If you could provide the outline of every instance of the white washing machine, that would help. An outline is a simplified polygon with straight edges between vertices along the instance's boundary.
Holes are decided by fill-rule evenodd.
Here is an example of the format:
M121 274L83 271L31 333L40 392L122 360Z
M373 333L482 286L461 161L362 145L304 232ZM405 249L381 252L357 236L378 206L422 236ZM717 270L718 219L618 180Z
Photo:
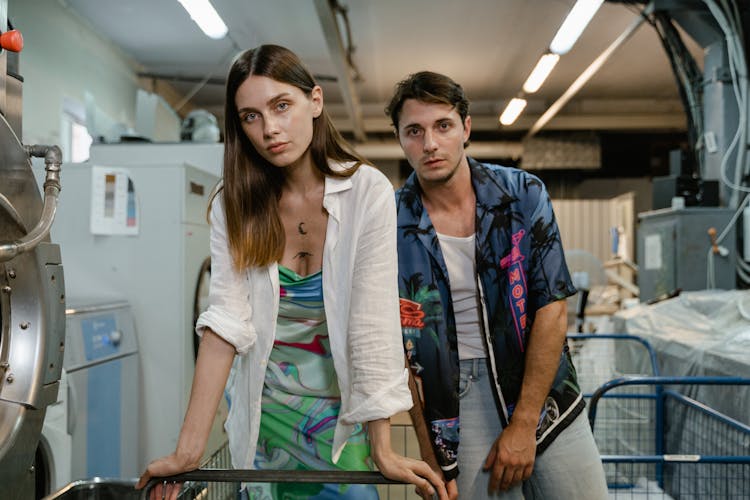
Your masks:
M113 478L138 476L141 472L139 464L139 368L137 342L131 309L126 302L78 305L76 299L72 299L66 311L66 336L64 362L58 401L50 406L45 418L35 462L37 486L37 497L55 492L73 481L96 477Z
M198 280L206 275L205 262L209 255L209 230L206 214L210 194L219 179L209 171L212 163L221 169L223 146L189 144L135 144L91 147L91 162L64 165L65 180L52 237L59 242L66 267L66 285L68 297L86 297L99 302L124 298L132 307L141 361L141 415L139 469L144 469L148 462L174 450L188 401L194 370L193 328L195 307L202 302L197 296L206 288ZM223 404L217 416L206 453L213 453L226 442L223 424L227 408ZM108 226L107 211L118 220ZM193 167L192 158L198 159L201 168Z
M139 393L139 367L138 346L131 308L127 302L79 304L71 297L66 312L66 336L65 365L67 376L68 430L72 438L71 449L71 475L73 480L101 477L111 478L134 477L140 474L138 436L140 428Z

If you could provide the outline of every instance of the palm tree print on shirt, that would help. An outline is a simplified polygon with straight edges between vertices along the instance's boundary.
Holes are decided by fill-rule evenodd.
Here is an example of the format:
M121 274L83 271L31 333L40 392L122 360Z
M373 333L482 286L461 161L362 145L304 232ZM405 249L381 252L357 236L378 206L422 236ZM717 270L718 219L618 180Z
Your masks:
M422 273L416 273L407 278L402 279L404 287L400 290L400 307L403 338L407 358L414 371L415 376L419 376L424 368L419 363L417 346L423 332L430 337L435 344L439 343L438 335L433 326L442 319L443 312L439 292L434 285L423 285L424 278Z

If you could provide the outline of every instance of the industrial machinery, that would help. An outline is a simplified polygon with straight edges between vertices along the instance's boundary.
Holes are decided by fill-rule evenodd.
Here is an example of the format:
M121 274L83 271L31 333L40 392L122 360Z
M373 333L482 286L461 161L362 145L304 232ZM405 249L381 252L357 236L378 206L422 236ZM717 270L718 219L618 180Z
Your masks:
M67 375L67 391L64 404L68 409L67 428L72 439L71 454L71 477L77 479L98 477L117 478L133 478L140 474L138 433L141 427L139 419L139 403L140 383L137 343L131 307L125 302L73 305L66 310L66 348L64 365Z
M716 240L716 231L728 225L734 211L725 207L684 207L679 209L668 208L641 213L638 237L638 253L640 257L639 276L640 300L645 301L666 298L678 291L701 290L709 287L727 290L735 289L736 252L728 250L736 248L734 232L728 233L719 251L714 254L711 229Z
M151 460L174 451L188 401L195 364L193 332L195 308L205 303L209 251L208 200L219 178L208 171L221 169L223 151L222 144L173 144L125 143L93 145L88 163L64 164L66 191L60 197L57 220L51 234L60 245L66 268L66 284L69 303L90 304L125 300L131 308L138 348L140 383L133 379L132 384L140 390L140 405L130 407L127 418L138 421L138 452L137 470L142 470ZM209 456L227 441L222 425L226 410L226 405L217 418L206 452ZM74 468L71 480L90 479L87 470ZM133 476L133 467L123 465L117 477ZM65 367L72 385L73 366L66 352ZM78 415L68 414L81 422L81 411L78 407ZM41 177L42 171L35 167L35 173ZM124 399L113 402L125 406Z
M36 492L37 498L61 489L76 479L87 478L134 478L140 474L139 452L140 412L140 369L133 315L129 304L124 301L107 302L103 303L92 298L84 304L68 297L66 310L65 349L63 368L57 402L48 406L37 452L35 470L38 478Z
M61 150L55 146L24 146L19 139L21 132L22 79L18 73L18 55L23 45L21 34L13 30L7 19L7 0L0 0L0 140L0 482L3 498L14 499L34 498L35 482L45 479L35 473L35 455L47 406L56 401L63 359L65 291L59 247L49 241L48 233L54 219L60 183ZM43 200L31 169L30 156L44 157L46 170Z
M36 479L35 497L37 498L57 490L71 482L72 460L72 448L71 425L75 422L68 418L70 407L68 381L67 374L63 366L58 393L58 400L47 407L41 434L37 448L34 467Z
M670 161L671 176L654 179L654 208L659 210L639 214L638 254L640 297L645 300L669 297L683 290L714 288L732 289L738 284L750 287L750 252L743 256L738 252L738 245L750 240L750 216L748 190L750 159L748 155L748 72L747 45L743 37L750 22L750 7L747 2L706 0L653 0L644 11L660 38L673 68L687 116L689 149L674 152ZM691 54L683 40L684 32L704 49L702 69ZM736 230L744 224L744 232Z

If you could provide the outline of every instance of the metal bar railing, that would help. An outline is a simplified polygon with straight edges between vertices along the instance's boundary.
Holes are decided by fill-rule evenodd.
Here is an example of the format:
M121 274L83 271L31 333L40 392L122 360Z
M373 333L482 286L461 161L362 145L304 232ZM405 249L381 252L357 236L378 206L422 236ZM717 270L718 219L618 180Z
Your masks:
M589 407L588 416L590 424L593 430L595 421L598 401L602 398L605 393L617 387L623 386L642 385L664 386L665 385L750 385L750 378L734 377L681 376L659 376L649 377L627 376L614 379L607 382L601 386L593 393L589 403Z
M349 484L374 484L397 485L406 483L389 479L383 476L380 472L356 471L276 470L225 469L199 469L192 471L172 476L157 478L152 478L143 490L141 498L148 499L152 488L159 484L197 482L272 483L326 483Z
M680 393L672 390L666 390L664 393L664 397L670 397L678 401L684 405L692 408L719 421L728 426L736 430L750 434L750 426L727 416L704 404Z
M656 453L653 457L660 457L671 456L664 454L665 444L664 426L665 422L665 385L750 385L750 378L732 377L684 376L669 377L665 376L627 376L608 381L597 389L590 398L588 415L591 428L594 430L598 403L608 392L618 387L639 385L644 386L654 386L654 394L656 401L656 414L654 444ZM663 468L664 460L650 462L656 464L656 477L659 487L663 486ZM643 460L644 456L631 457L630 463L649 463ZM693 457L701 455L690 455ZM729 457L733 459L738 457Z
M667 454L663 455L645 455L641 456L623 455L601 455L602 462L607 463L706 463L729 464L750 464L750 455L746 456L703 455L684 455Z
M658 377L660 374L656 352L650 342L642 337L629 334L607 333L598 333L594 334L568 334L567 339L574 341L595 341L610 340L620 342L630 341L635 342L641 345L645 348L651 367L651 374ZM620 399L651 399L655 400L654 410L655 412L655 432L654 451L659 454L664 453L664 442L658 438L663 435L664 430L663 425L664 406L662 398L662 386L657 384L654 388L654 393L648 394L623 394L613 395L603 394L599 397L605 398ZM594 395L591 393L583 393L584 397L589 399Z
M668 467L672 468L672 487L676 487L674 480L681 481L678 487L685 498L747 498L745 494L750 490L750 477L747 473L750 468L750 456L702 455L685 455L668 454L664 455L645 455L641 456L623 455L602 455L601 459L604 466L610 465L616 468L653 465L661 476L657 478L658 490L641 490L624 498L674 498L663 490L665 483L664 470ZM615 481L608 484L611 498L620 498L618 491L633 490L636 485L626 469L622 475L615 474ZM705 484L707 479L713 480L712 487ZM687 468L681 475L676 468ZM702 486L702 492L696 491L696 486ZM706 467L712 468L707 475ZM694 469L701 466L702 470ZM721 489L723 493L714 489Z
M659 372L656 354L655 350L648 340L635 335L625 334L618 334L610 333L608 334L602 333L596 334L568 334L567 338L571 340L582 340L591 339L598 340L602 339L617 340L631 340L642 344L647 350L651 364L654 377L655 376L659 376Z

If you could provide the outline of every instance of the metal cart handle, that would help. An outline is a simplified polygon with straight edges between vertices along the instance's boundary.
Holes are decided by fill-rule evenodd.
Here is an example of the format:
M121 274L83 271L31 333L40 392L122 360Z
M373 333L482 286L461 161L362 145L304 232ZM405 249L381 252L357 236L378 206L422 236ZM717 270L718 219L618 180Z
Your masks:
M141 495L141 499L148 499L151 489L159 483L173 483L193 481L220 482L237 482L306 483L377 484L405 484L405 483L386 478L380 472L358 471L347 471L275 470L227 469L198 469L193 471L162 478L152 478L144 488Z

